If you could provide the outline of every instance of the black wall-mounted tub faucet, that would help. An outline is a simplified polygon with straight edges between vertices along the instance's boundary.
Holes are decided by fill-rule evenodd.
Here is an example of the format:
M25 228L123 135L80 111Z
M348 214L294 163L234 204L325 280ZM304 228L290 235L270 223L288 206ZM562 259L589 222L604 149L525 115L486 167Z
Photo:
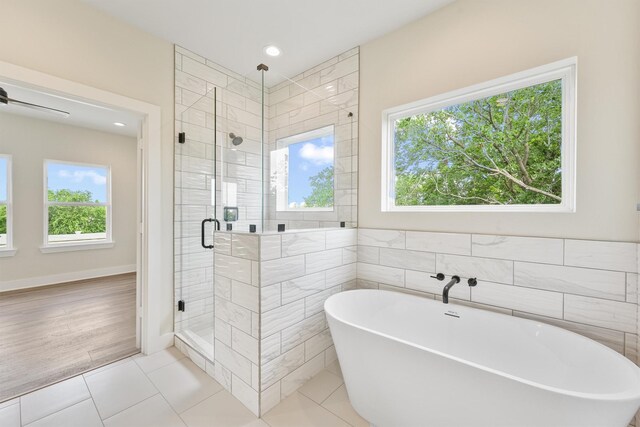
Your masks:
M460 282L460 277L454 274L448 284L444 287L442 295L443 303L448 304L448 298L449 290L456 284Z

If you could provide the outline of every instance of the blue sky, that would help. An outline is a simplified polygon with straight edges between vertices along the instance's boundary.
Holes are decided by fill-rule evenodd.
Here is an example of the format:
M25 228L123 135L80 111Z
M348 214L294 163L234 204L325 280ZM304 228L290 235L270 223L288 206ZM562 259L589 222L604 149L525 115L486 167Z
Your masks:
M47 167L48 189L53 190L68 189L73 191L84 190L89 190L92 194L92 199L101 202L106 202L107 180L107 176L108 172L107 168L55 163L48 163Z
M315 175L320 171L328 166L333 165L334 159L334 148L333 135L318 138L289 145L288 203L290 204L295 203L299 204L312 193L309 184L309 178Z
M0 201L5 201L7 198L7 158L0 158Z

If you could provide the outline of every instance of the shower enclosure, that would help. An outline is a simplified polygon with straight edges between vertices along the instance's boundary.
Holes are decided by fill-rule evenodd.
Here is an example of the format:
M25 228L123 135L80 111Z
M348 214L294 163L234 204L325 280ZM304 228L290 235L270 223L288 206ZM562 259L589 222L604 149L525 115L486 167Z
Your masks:
M263 316L260 248L264 237L305 229L354 228L357 216L357 178L358 54L357 48L292 78L279 74L277 65L256 64L255 70L245 75L237 74L176 45L175 96L175 172L174 177L175 331L177 337L207 360L205 365L222 383L225 376L238 378L259 397L261 392L261 320ZM256 412L255 405L242 401Z
M175 164L175 264L176 334L204 356L213 361L214 355L215 317L215 298L214 233L230 231L261 232L263 228L263 171L264 93L260 72L248 77L232 76L197 62L185 55L180 63L186 71L176 70L176 125ZM206 72L205 79L189 73Z

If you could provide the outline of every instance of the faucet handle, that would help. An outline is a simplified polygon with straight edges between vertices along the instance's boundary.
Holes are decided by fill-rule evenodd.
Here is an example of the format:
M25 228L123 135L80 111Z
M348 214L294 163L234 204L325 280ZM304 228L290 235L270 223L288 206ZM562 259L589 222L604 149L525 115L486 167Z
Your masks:
M437 275L435 276L431 276L429 277L434 278L440 281L444 280L445 279L445 275L442 273L437 273Z
M471 287L473 287L477 285L477 279L475 278L469 278L468 281L468 285Z

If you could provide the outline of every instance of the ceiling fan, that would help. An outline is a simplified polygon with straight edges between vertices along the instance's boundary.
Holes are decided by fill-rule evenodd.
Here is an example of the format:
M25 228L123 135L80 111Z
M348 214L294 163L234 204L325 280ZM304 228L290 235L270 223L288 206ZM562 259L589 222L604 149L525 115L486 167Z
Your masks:
M47 112L63 116L64 117L69 117L70 113L65 111L53 108L31 103L10 98L9 97L7 91L0 87L0 106L5 105L11 104L40 111Z

